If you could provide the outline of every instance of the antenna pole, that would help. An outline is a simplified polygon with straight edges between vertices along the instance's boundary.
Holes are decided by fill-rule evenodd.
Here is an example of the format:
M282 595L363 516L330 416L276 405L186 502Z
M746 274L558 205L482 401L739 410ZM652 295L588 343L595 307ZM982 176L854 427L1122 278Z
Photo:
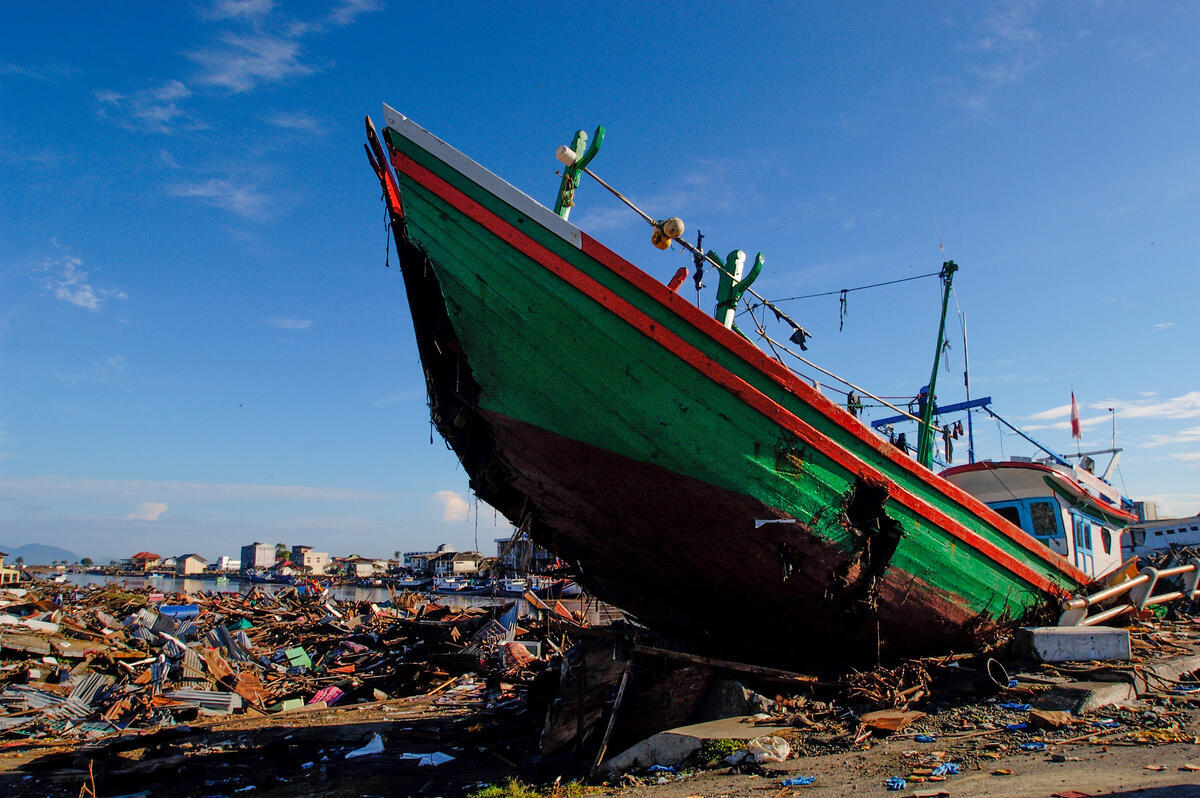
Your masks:
M965 311L960 311L960 318L963 335L964 367L964 384L967 403L970 403L969 362L967 328L965 320ZM975 457L973 435L973 423L970 408L967 408L967 423L969 463L975 463Z

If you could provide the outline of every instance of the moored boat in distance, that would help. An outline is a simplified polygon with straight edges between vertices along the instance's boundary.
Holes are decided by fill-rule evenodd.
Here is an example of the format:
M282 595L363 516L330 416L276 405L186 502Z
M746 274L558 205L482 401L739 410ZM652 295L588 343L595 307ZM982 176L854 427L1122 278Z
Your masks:
M457 593L465 590L470 587L470 580L460 576L437 576L432 579L431 590L438 593Z
M1176 548L1189 547L1200 547L1200 513L1189 517L1179 518L1158 518L1142 520L1130 526L1125 544L1127 556L1143 556L1156 554Z
M972 643L979 634L1030 616L1090 581L1089 575L1033 538L974 496L915 462L731 328L728 300L743 278L724 271L717 319L394 110L386 108L385 153L370 129L370 158L385 194L436 427L458 455L477 494L541 544L577 566L588 592L637 616L644 623L744 660L789 661L937 652ZM656 244L679 229L655 222ZM574 164L591 160L577 134ZM734 252L724 262L744 265L745 254Z

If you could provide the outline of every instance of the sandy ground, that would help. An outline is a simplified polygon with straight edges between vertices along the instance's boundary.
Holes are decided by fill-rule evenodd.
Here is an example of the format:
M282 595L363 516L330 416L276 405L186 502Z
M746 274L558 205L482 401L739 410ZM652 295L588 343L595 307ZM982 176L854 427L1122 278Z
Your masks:
M437 707L423 699L404 699L345 709L265 718L237 717L89 746L43 745L0 751L0 796L78 796L91 764L99 795L294 796L461 796L476 785L501 782L516 772L532 735L514 726L513 717L488 717L474 710ZM623 798L755 798L931 795L941 791L955 798L975 796L1048 796L1076 791L1087 795L1200 796L1200 773L1185 766L1200 767L1200 745L1188 742L1153 745L1113 743L1050 745L1042 753L1021 751L1018 737L1001 734L920 744L907 737L880 741L863 750L807 756L771 765L759 773L733 773L725 766L681 776L652 774L621 778L598 788L595 793ZM909 782L905 790L890 792L884 785L889 776L906 776L932 752L941 752L941 760L963 762L963 771L940 782ZM402 753L448 752L456 760L436 768L422 768ZM347 759L344 754L370 740L378 732L386 748L380 755ZM1200 712L1188 706L1181 723L1190 735L1200 726ZM811 787L782 788L782 779L803 775L816 777Z
M606 794L628 798L686 798L690 796L744 798L795 796L830 798L837 796L901 796L946 793L954 798L1047 797L1072 790L1089 795L1200 797L1200 773L1180 769L1186 765L1200 765L1200 746L1186 742L1161 745L1072 745L1048 750L1066 755L1067 761L1053 763L1047 753L1006 752L997 760L990 759L941 782L909 783L903 791L888 791L884 783L889 776L908 775L911 761L903 753L914 749L910 740L885 741L866 751L808 757L771 766L763 775L727 775L723 770L680 778L670 775L665 784L630 785L607 789ZM817 777L811 786L785 789L779 785L782 779L803 775ZM1001 770L1011 771L1011 775L992 775ZM1163 766L1163 770L1147 770L1147 766Z

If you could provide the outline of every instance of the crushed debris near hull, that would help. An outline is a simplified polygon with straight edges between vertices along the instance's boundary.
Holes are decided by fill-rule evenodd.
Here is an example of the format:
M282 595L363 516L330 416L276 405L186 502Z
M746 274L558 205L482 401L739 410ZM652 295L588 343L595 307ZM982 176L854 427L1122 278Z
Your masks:
M478 495L537 541L576 563L594 594L673 634L757 661L922 653L948 649L1021 618L1086 582L1084 575L975 499L917 465L756 348L572 226L388 108L387 157L378 158L435 424L461 460Z

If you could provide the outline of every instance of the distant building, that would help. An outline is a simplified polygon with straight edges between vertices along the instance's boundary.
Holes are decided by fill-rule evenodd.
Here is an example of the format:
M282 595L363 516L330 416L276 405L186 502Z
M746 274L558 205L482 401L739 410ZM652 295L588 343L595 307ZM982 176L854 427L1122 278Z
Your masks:
M1135 511L1139 521L1143 522L1159 520L1156 501L1148 500L1133 501Z
M275 553L275 545L267 543L256 542L241 547L240 554L241 570L260 569L269 569L274 566L276 560Z
M437 551L411 552L405 552L403 555L403 566L413 570L422 569L426 568L428 562L431 557L443 554L449 552L451 553L457 551L452 545L444 543L438 546Z
M157 554L144 551L135 554L130 557L130 561L131 567L135 570L145 571L161 566L162 558Z
M313 575L324 575L330 563L329 553L314 551L311 546L295 545L292 549L291 559L294 563L307 569Z
M437 576L465 575L478 573L481 564L485 558L477 552L448 552L437 557L432 561L433 567L433 573Z
M224 572L231 572L241 570L241 561L222 555L218 560L216 564L217 570Z
M176 572L183 575L199 574L205 572L207 565L207 560L199 555L194 553L188 553L175 558L176 566Z
M506 553L505 550L509 545L511 538L496 538L497 555L500 559L501 566L509 571L521 573L528 572L541 572L558 560L557 556L548 550L535 544L527 538L523 537L515 541Z
M377 566L376 561L371 559L355 555L347 558L338 558L345 568L348 574L357 577L371 577L382 571Z
M405 557L407 563L406 567L415 575L428 575L432 573L432 562L443 555L436 552L429 552L427 553L413 553L411 557L406 554Z

